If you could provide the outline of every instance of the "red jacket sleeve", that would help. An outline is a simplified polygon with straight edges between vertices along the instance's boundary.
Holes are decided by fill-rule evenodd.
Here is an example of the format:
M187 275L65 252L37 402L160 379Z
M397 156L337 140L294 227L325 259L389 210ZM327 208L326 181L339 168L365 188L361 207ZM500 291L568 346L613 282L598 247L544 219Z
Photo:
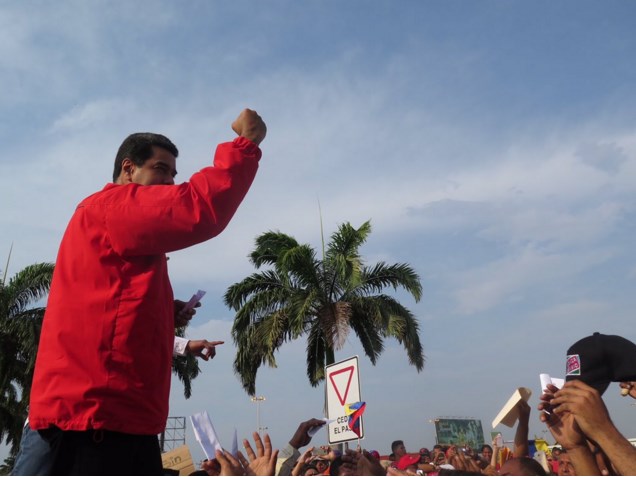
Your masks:
M178 185L161 185L145 186L134 184L115 187L105 210L105 221L110 245L116 253L122 256L135 255L153 255L182 249L207 240L221 233L228 224L250 187L257 171L261 153L257 145L240 136L232 142L218 145L212 167L206 167L192 176L189 182Z

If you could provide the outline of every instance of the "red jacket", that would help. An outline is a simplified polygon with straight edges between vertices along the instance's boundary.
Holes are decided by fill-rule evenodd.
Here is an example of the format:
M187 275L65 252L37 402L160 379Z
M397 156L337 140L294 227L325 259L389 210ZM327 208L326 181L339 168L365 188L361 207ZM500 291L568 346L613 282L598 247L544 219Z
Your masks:
M77 208L68 226L59 249L40 340L30 400L29 423L34 430L54 425L64 430L104 429L133 434L158 434L165 428L168 410L174 330L174 310L172 289L168 277L165 253L185 248L216 236L226 227L248 190L256 173L261 152L257 145L241 137L232 142L218 145L213 167L206 167L182 185L153 185L149 186L108 184L103 190L85 199Z

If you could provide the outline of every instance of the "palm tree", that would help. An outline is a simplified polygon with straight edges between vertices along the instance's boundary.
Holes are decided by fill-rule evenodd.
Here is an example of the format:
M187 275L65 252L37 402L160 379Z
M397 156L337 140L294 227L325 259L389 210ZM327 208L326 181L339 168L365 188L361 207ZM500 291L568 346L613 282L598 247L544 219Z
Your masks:
M41 326L45 307L32 307L47 295L53 274L53 263L38 263L26 267L10 279L8 283L4 279L0 281L0 347L3 351L0 355L0 442L5 441L10 446L13 456L17 451L26 415Z
M372 230L369 220L357 230L347 223L340 226L325 249L323 240L323 260L317 259L315 250L310 245L301 245L291 236L278 232L267 232L257 237L255 250L250 254L250 260L257 269L267 265L271 268L255 273L230 287L224 297L225 304L237 313L231 334L238 348L233 367L248 395L255 395L256 374L262 363L276 368L275 353L284 342L307 336L307 374L310 384L315 387L324 379L324 367L335 362L335 352L342 348L351 328L357 335L368 358L375 365L384 348L384 338L396 338L405 348L409 362L420 372L424 365L424 356L418 333L418 322L411 312L396 300L381 292L387 287L402 288L412 295L416 302L421 298L422 290L419 277L408 264L387 265L383 261L371 267L365 266L358 251Z

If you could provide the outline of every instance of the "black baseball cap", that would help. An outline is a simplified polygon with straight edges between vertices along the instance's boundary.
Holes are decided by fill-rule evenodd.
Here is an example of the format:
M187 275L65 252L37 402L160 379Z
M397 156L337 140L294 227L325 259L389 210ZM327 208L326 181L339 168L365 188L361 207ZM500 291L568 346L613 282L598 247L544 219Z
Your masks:
M576 342L567 350L566 369L566 381L578 379L593 387L602 395L611 382L636 381L636 344L620 336L614 335L606 335L597 332Z

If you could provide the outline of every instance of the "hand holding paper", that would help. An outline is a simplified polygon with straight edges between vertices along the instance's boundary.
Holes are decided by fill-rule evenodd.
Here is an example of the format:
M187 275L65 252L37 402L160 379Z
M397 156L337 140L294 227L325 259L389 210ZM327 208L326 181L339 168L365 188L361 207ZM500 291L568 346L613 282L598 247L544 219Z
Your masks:
M189 311L193 309L195 306L202 298L206 293L206 291L200 290L198 290L185 305L183 309L182 310L184 313Z
M308 437L313 437L323 426L318 426L310 428L306 433L310 436ZM331 419L323 418L325 419L321 419L324 421L325 425L327 425L335 421L335 419Z
M552 378L549 374L543 373L539 375L540 379L541 387L541 393L545 392L547 389L547 384L551 384L555 386L560 389L564 386L565 380L558 378Z

